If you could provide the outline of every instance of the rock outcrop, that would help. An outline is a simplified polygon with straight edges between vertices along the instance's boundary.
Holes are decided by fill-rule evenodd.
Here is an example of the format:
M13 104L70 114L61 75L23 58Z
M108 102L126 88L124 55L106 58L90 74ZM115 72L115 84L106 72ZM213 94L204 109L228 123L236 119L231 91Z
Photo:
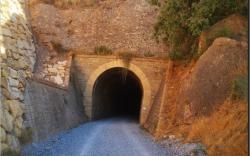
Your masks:
M232 39L226 38L217 38L204 54L200 58L197 62L190 76L190 80L188 80L186 89L181 93L182 97L179 104L183 104L185 103L189 105L191 110L192 114L197 115L206 115L210 114L213 110L227 98L232 90L232 84L238 71L242 66L247 68L247 46L248 46L246 42L240 42Z
M240 75L246 76L247 72L247 67L248 61L247 57L248 53L247 48L248 46L246 42L227 38L217 38L213 43L196 62L186 67L183 65L175 65L173 68L172 75L169 79L166 93L165 102L161 110L160 119L156 135L159 137L175 136L177 138L181 138L185 141L192 142L203 142L207 147L209 155L245 155L247 152L246 140L247 136L247 132L243 130L247 128L247 102L243 100L239 101L234 101L231 99L235 80ZM237 137L240 139L235 139Z

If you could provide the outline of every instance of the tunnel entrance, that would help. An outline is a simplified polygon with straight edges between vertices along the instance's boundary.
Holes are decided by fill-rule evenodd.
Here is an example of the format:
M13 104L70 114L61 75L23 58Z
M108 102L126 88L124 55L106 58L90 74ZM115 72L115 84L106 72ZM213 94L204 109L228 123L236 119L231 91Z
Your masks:
M96 80L94 85L92 99L93 103L92 112L93 118L94 120L104 118L115 116L127 116L132 117L139 120L141 103L143 94L142 86L140 81L138 77L131 71L121 67L116 67L108 70L102 73Z

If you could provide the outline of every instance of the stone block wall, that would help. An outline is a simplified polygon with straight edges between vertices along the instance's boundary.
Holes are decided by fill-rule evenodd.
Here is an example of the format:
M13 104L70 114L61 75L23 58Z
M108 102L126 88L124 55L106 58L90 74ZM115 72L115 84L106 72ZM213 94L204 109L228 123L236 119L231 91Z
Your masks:
M29 28L28 22L25 11L25 0L1 0L0 3L0 48L1 76L1 87L0 96L1 100L0 107L0 142L1 140L0 153L5 149L9 148L16 151L20 150L20 144L18 138L21 134L23 127L23 118L24 110L23 112L24 102L24 92L26 84L26 79L31 77L36 57L34 43L33 44L32 34Z
M42 71L37 74L36 78L38 78L45 81L52 83L53 83L64 88L67 88L69 84L70 71L71 65L72 56L68 56L67 58L55 61L55 62L50 61L50 55L45 61L43 64L43 66Z
M150 87L143 86L145 87L143 95L144 94L145 98L146 92L150 92L150 96L148 105L142 105L142 111L147 113L142 113L147 116L141 115L141 118L144 118L146 121L143 126L148 129L153 134L157 125L159 116L159 112L161 105L162 95L165 79L165 72L168 67L168 61L160 59L142 58L133 58L130 63L136 66L144 73L145 77L143 75L140 80L140 75L137 75L141 82L145 79L147 79ZM72 66L75 68L76 76L76 82L77 82L83 97L85 113L91 120L91 114L92 102L88 102L92 100L92 92L88 90L94 86L89 86L88 82L94 77L91 77L95 71L99 70L103 68L107 70L110 62L123 61L115 56L109 56L87 55L81 55L79 54L74 57ZM132 72L136 71L131 70Z

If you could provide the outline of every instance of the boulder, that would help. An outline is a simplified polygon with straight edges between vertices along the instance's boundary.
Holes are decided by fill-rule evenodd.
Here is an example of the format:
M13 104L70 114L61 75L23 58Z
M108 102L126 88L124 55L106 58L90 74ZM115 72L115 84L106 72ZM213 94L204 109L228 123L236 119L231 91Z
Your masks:
M181 97L178 101L179 105L188 104L190 108L193 115L208 115L216 108L218 104L223 103L225 99L229 96L232 90L233 81L234 81L236 74L239 69L247 67L247 42L240 42L232 39L226 38L217 38L204 54L200 57L195 66L188 80L187 84L181 93ZM184 106L178 108L183 110Z

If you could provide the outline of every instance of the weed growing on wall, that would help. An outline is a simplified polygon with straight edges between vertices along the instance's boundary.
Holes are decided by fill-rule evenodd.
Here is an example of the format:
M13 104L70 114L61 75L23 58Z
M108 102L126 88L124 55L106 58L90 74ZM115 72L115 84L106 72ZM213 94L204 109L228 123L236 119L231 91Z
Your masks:
M64 47L63 46L61 43L55 41L51 41L52 46L54 50L58 52L58 54L63 54L67 52L69 52L67 51L69 50Z
M144 53L144 57L154 57L155 56L153 52L149 51L148 51Z
M136 54L135 54L131 52L121 52L117 54L119 55L117 56L121 59L122 59L123 62L125 67L128 68L129 68L130 64L130 63L135 56L136 58ZM128 75L128 70L124 68L122 71L122 75L123 81L124 82L126 81L127 73Z
M94 53L97 55L112 55L113 53L111 49L106 46L102 45L100 46L98 46L94 48Z

